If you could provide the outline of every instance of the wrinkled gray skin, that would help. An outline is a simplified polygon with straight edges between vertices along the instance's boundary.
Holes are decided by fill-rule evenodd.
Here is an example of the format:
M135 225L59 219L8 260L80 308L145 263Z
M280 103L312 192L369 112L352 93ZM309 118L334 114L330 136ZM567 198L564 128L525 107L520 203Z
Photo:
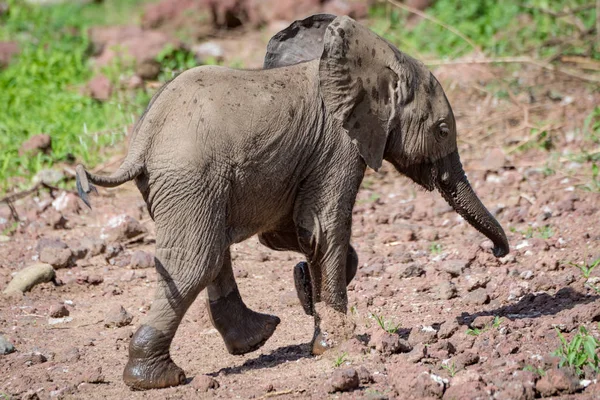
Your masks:
M185 374L170 358L169 348L182 317L199 293L206 287L211 320L222 336L230 354L241 354L257 349L271 336L280 320L276 317L255 312L243 305L233 274L229 247L258 233L260 242L273 249L297 251L305 255L308 262L299 264L294 272L298 294L306 312L315 316L314 353L318 354L344 338L322 327L335 325L347 312L346 286L356 272L357 256L350 244L352 208L367 165L377 170L384 160L428 190L436 189L471 225L493 241L495 256L507 255L509 247L504 231L481 203L467 181L457 153L455 117L439 83L427 69L348 17L317 15L295 23L270 41L264 70L244 71L212 66L199 67L184 72L159 91L136 126L127 158L112 176L96 176L77 166L78 189L85 202L94 184L110 188L134 179L156 224L156 266L159 277L158 289L148 317L131 340L124 381L134 389L161 388L185 383Z

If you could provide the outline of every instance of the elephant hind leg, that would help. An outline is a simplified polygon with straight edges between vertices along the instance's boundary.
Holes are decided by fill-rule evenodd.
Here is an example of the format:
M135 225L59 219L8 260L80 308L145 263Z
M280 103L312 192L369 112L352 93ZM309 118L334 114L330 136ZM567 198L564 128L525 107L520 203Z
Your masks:
M143 390L176 386L186 382L185 372L172 361L169 349L177 329L184 315L197 296L214 278L223 259L223 248L215 243L207 243L205 248L197 251L197 243L193 242L195 235L189 235L181 242L167 248L161 246L160 240L158 240L155 261L158 274L158 285L153 303L145 323L138 329L130 341L128 362L123 373L124 382L133 389ZM157 221L157 233L163 227Z
M233 275L230 254L228 249L225 254L224 261L218 276L207 288L208 295L207 302L210 317L214 326L220 333L226 345L228 352L235 355L241 355L258 349L271 337L280 321L278 317L271 315L256 312L248 308L243 302Z

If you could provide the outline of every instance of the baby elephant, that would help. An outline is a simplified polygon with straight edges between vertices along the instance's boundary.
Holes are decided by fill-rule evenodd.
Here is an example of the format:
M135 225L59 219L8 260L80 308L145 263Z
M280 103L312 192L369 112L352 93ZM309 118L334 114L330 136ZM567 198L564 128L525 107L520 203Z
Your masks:
M77 166L77 185L82 200L89 205L87 194L94 189L94 184L110 188L134 179L157 226L155 265L158 273L158 288L147 319L130 340L129 359L123 375L126 384L135 389L163 388L185 383L185 372L171 360L169 349L180 321L199 293L206 288L211 319L231 354L243 354L259 348L272 335L280 319L253 311L243 303L232 272L230 246L258 233L260 242L272 249L301 252L308 262L299 264L294 271L298 294L306 312L316 317L312 351L318 355L348 336L346 286L355 274L358 261L350 242L353 205L367 166L377 171L384 159L427 190L436 189L462 217L494 243L493 253L499 258L510 251L505 232L475 194L466 177L457 152L455 119L442 87L426 67L347 16L316 15L292 24L269 41L264 70L237 70L215 66L203 66L186 71L160 89L134 129L129 151L121 167L111 176L97 176Z

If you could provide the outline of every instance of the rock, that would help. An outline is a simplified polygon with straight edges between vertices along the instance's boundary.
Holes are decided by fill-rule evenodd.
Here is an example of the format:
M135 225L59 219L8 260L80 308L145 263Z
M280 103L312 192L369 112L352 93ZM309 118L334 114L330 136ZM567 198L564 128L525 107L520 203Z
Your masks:
M414 346L412 351L408 354L408 361L412 363L417 363L427 356L428 354L428 347L421 343L419 343Z
M49 312L49 316L53 318L60 318L64 317L69 316L70 312L69 311L64 304L58 303L59 304L54 304L50 307Z
M39 352L31 352L29 353L25 353L20 355L19 358L20 361L27 366L37 365L40 364L47 362L47 357Z
M65 229L68 221L61 213L50 207L47 211L42 214L42 218L46 221L46 223L54 229Z
M533 271L529 270L525 270L519 274L520 278L524 280L531 280L534 276L534 275Z
M80 202L79 198L75 194L62 191L51 203L53 207L56 211L70 213L78 213L81 209Z
M473 365L479 362L479 355L476 353L471 351L467 351L457 355L453 360L457 370L463 370L467 366Z
M422 372L411 382L410 387L412 396L416 398L442 398L445 390L446 384L445 380L438 376L427 372ZM395 388L402 393L407 388L399 388Z
M49 153L51 150L51 137L46 134L38 134L31 136L28 140L23 143L19 149L19 155L22 156L27 155L34 156L41 152L44 153Z
M351 391L357 388L360 383L359 376L356 370L352 368L348 368L344 369L336 369L327 383L329 393Z
M68 248L44 247L40 253L40 261L44 263L52 265L55 268L64 268L70 265L72 261L71 259L72 253L70 249Z
M135 72L137 76L138 76L144 80L153 80L157 78L161 71L161 64L154 60L146 60L142 62L139 62L136 66Z
M55 186L65 178L63 172L55 169L42 169L32 178L32 182L38 184L36 183L42 182L49 185Z
M220 385L215 379L209 376L205 375L197 375L192 379L191 386L195 389L200 392L207 392L210 390L218 389Z
M88 94L94 99L100 101L106 101L110 99L113 89L112 84L106 76L102 74L99 74L95 76L88 82L87 87Z
M425 271L423 267L417 263L413 262L405 265L401 265L399 269L399 277L402 278L408 278L419 277L425 275Z
M397 236L399 241L404 243L407 242L415 241L416 239L416 235L413 229L409 228L403 228L399 229L395 232Z
M100 366L96 367L91 367L84 371L82 375L82 381L88 383L95 384L99 383L103 383L105 382L105 378L103 374L102 373L102 368L103 367Z
M38 254L45 248L47 247L54 248L65 249L69 248L67 244L58 239L52 238L40 238L36 244L35 249Z
M579 389L580 385L578 379L566 369L549 369L546 373L536 384L536 390L544 397L554 396L560 394L569 394L574 393Z
M467 294L464 298L466 302L475 305L482 305L486 304L490 302L490 298L485 289L481 288L479 288Z
M443 271L447 273L452 277L457 277L463 274L464 270L469 267L470 263L466 260L446 260L441 263L440 268Z
M439 235L437 230L435 229L429 228L425 228L420 231L419 236L420 238L429 242L433 242L439 239Z
M169 36L167 33L153 30L144 30L136 26L110 26L108 27L97 27L91 28L89 32L91 40L93 44L94 52L99 56L95 59L95 63L99 68L108 65L116 59L120 59L123 64L130 64L132 62L136 65L148 61L154 61L168 45L174 50L182 49L182 45L180 41Z
M494 148L488 153L482 162L482 165L489 171L497 171L501 169L505 166L506 162L506 157L502 149L498 148Z
M144 87L144 82L143 80L140 76L134 75L125 80L127 88L131 90L135 90L140 89Z
M358 377L361 384L368 384L373 382L373 377L372 375L365 366L361 365L357 370Z
M359 267L357 273L359 277L370 276L377 277L381 276L385 269L384 266L384 259L380 257L375 257L368 260L365 265Z
M457 296L457 290L455 284L449 281L443 281L435 287L435 291L434 295L437 299L442 300L449 300Z
M472 291L479 288L485 288L492 278L488 275L482 274L473 274L465 276L466 284L466 288L468 292Z
M91 257L96 256L103 253L106 249L106 245L104 240L97 238L85 238L81 240L81 246L87 249Z
M451 319L451 320L444 322L441 326L438 332L438 337L441 339L447 339L453 336L456 331L458 330L459 326L456 320L457 319Z
M452 383L444 392L443 399L454 400L489 399L490 397L481 383L477 382L473 383L466 383L456 384Z
M322 12L331 14L336 15L345 15L349 16L354 19L358 19L366 17L368 13L369 3L368 1L360 0L329 0L324 3Z
M6 338L2 335L0 335L0 355L6 355L12 353L16 351L14 345Z
M412 351L412 346L405 340L400 338L399 334L391 333L387 332L382 329L378 329L371 337L369 344L370 347L374 347L378 352L384 355L389 355L399 353L404 353Z
M178 20L182 14L198 11L203 4L193 0L164 0L146 5L142 17L142 26L145 28L157 28L171 20Z
M154 256L147 252L138 250L133 253L131 257L131 262L130 266L134 269L139 269L154 268L155 264Z
M109 242L117 242L126 240L148 232L135 218L124 214L122 214L111 218L103 229L103 234Z
M105 258L106 260L110 260L118 256L124 250L122 245L118 242L110 242L106 247L105 254Z
M431 344L437 342L438 337L437 336L437 331L430 326L417 326L411 330L408 341L412 346L414 346L420 343L423 344Z
M211 59L217 61L222 61L223 59L224 53L223 49L218 43L214 42L208 41L192 47L192 51L194 54L196 61L200 64L204 64Z
M470 323L471 328L479 329L483 329L488 327L492 325L495 318L494 316L488 315L484 315L482 316L478 316L473 320L471 324Z
M46 264L38 263L25 268L17 273L2 293L8 294L12 292L26 292L30 290L35 286L41 283L49 282L54 280L56 276L54 268L50 265Z
M126 311L123 307L119 305L111 308L108 312L105 317L104 324L105 327L121 327L129 325L133 321L133 316Z
M7 66L15 55L19 54L20 50L18 43L15 41L0 41L0 68Z
M57 360L58 362L67 363L73 363L79 361L80 357L81 357L79 349L75 347L70 347L58 355Z

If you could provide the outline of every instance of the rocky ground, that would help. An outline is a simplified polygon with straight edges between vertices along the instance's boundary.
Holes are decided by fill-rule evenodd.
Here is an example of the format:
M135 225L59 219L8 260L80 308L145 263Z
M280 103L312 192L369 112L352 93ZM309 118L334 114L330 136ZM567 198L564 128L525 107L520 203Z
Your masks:
M598 152L599 140L586 133L585 120L600 101L599 90L580 81L534 69L519 69L519 90L501 100L489 90L490 85L504 85L512 78L508 72L487 66L443 66L434 71L444 85L458 121L460 154L474 189L507 231L512 253L498 261L490 253L491 244L464 221L435 193L427 193L386 165L378 172L368 171L354 209L352 242L360 258L358 275L349 286L349 313L356 323L355 338L317 358L308 353L314 325L300 307L293 288L292 267L302 259L299 254L269 251L254 238L233 247L235 276L247 306L282 318L273 337L259 350L243 356L230 356L207 315L203 293L186 315L171 348L173 359L185 370L190 382L182 387L134 393L123 384L121 374L127 358L127 342L149 309L157 277L153 267L155 227L134 184L99 192L89 211L71 191L41 189L0 208L0 290L12 289L0 297L0 398L43 398L358 398L531 399L539 397L585 399L600 398L597 373L586 366L580 373L559 365L560 358L552 354L561 347L559 333L571 342L584 326L590 336L600 339L599 268L586 276L584 269L600 257L600 183L586 154ZM108 164L107 173L119 164Z

